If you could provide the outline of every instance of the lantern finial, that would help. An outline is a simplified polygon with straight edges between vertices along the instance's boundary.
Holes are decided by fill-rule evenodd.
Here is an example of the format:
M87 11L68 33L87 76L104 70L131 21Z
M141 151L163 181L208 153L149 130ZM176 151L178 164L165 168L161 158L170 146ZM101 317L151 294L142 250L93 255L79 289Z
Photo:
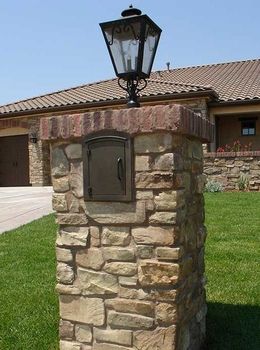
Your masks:
M127 9L123 11L122 10L121 16L124 17L132 16L137 15L141 15L142 13L142 11L136 8L133 8L133 5L131 4L128 9Z

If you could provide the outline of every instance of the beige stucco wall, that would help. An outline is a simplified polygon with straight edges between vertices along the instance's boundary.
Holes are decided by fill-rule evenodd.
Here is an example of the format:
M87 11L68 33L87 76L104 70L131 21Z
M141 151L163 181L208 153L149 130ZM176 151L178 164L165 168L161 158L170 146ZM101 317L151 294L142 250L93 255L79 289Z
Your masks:
M244 117L250 117L251 114L245 114L247 115L227 116L229 115L218 117L217 125L218 129L217 146L220 147L224 146L227 144L232 145L234 141L239 140L241 144L246 145L252 142L252 150L260 150L260 113L257 121L256 119L256 135L252 136L241 136L241 121L237 118Z
M240 137L241 135L240 124L234 125L234 122L230 119L236 115L236 117L244 117L252 115L256 116L258 115L260 120L260 103L256 104L251 104L223 106L209 106L209 116L211 123L215 124L217 117L222 117L227 121L220 124L222 129L218 134L224 133L222 138L221 138L218 143L216 138L210 145L210 150L215 153L217 145L220 146L238 139L241 141ZM259 140L259 121L258 119L257 131L258 139L251 140L247 139L249 141L244 141L245 137L241 137L244 143L254 142L255 149L260 149Z

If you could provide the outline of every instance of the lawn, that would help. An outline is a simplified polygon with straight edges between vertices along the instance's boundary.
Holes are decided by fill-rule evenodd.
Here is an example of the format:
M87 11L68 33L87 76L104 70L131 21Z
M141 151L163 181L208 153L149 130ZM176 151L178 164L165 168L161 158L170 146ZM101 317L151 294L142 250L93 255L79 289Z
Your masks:
M0 235L0 303L1 307L0 316L0 350L54 350L58 349L58 308L57 296L54 291L55 285L55 253L54 249L56 229L54 222L54 216L50 215L6 234Z
M260 344L260 220L260 193L239 193L226 193L206 194L206 223L208 234L206 245L206 271L208 283L207 288L208 314L207 319L207 350L260 350Z
M259 263L260 257L259 246L260 216L260 193L221 193L211 194L207 193L205 197L206 203L206 223L208 230L208 235L206 245L206 259L208 314L207 319L207 350L260 350L259 332L260 306L260 268ZM16 230L0 236L0 270L1 274L0 291L0 350L58 350L58 307L57 296L54 291L55 283L55 256L54 245L57 226L54 223L54 216L50 215Z

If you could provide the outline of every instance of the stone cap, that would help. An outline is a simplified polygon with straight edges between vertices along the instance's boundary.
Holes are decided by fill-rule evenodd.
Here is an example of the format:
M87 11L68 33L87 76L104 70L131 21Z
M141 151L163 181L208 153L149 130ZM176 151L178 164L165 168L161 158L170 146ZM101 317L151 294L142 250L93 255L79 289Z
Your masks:
M58 116L46 117L41 118L40 123L40 136L42 140L69 139L82 137L91 133L103 130L114 130L126 132L133 136L142 133L148 133L162 131L171 131L175 133L191 136L198 138L203 142L212 142L214 133L214 126L208 121L184 106L170 104L172 105L165 105L147 106L139 108L108 110L103 110L78 114L62 115Z

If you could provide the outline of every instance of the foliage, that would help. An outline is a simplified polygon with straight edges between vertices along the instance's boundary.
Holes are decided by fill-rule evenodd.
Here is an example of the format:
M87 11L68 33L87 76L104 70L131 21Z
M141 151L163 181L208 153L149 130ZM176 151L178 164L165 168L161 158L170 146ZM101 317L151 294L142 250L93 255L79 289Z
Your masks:
M260 197L259 193L242 192L226 193L205 194L206 223L208 234L206 242L206 264L208 313L207 318L207 350L260 350L260 335L259 331L260 309L260 246L259 241L260 213Z
M244 191L248 189L249 183L249 178L247 174L241 174L238 180L238 188L240 191Z
M4 234L0 235L0 269L1 273L0 294L0 303L1 307L0 318L0 350L54 350L58 349L58 303L57 296L55 292L55 277L56 273L55 250L55 239L57 227L54 221L54 216L50 215L41 219Z
M243 152L252 151L252 142L250 142L247 144L241 144L239 140L235 140L232 145L227 144L224 146L219 147L217 150L217 152Z
M216 181L210 180L206 183L205 188L205 192L223 192L223 188L222 184Z

